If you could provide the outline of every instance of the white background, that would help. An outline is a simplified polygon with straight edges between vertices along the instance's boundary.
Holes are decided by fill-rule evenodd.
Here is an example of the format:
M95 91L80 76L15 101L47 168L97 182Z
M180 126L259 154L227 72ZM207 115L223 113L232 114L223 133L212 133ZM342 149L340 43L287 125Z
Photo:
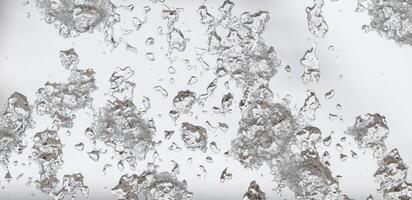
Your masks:
M235 2L234 14L249 11L267 10L271 16L263 36L267 43L274 46L282 60L282 66L271 82L271 89L281 97L292 94L292 103L301 106L308 88L301 83L300 76L303 71L298 61L314 41L318 43L317 51L321 64L321 80L313 89L318 93L322 106L318 113L318 119L314 124L318 126L326 137L330 131L335 131L333 147L348 126L353 125L356 115L378 112L386 117L391 132L386 145L391 149L397 147L406 164L412 165L411 141L412 101L412 46L401 47L374 32L365 34L361 29L362 25L368 23L368 16L364 13L355 13L356 4L355 0L333 2L325 0L324 15L330 29L324 40L313 39L307 28L305 9L312 1L290 0L266 0L252 1L240 0ZM74 39L63 39L52 25L45 23L33 3L23 7L21 1L0 0L0 101L3 109L9 95L16 91L26 95L31 103L35 101L35 93L46 81L64 82L69 74L60 64L58 56L60 50L75 48L80 57L80 68L93 68L96 72L96 79L99 90L93 93L96 108L103 106L108 85L108 79L115 68L121 66L132 66L136 71L133 81L137 84L135 91L136 104L143 95L151 99L152 108L145 117L155 119L158 130L157 139L163 138L163 130L175 130L174 140L182 148L178 128L173 124L167 114L171 107L171 100L179 90L191 89L199 94L204 93L207 85L215 78L211 71L205 71L200 77L200 66L195 70L187 70L181 62L175 65L178 74L172 76L177 80L172 84L167 83L170 77L167 71L169 64L163 55L167 48L165 36L157 34L157 26L166 24L160 17L161 4L153 4L148 1L119 1L124 5L135 2L135 13L121 11L122 21L116 28L132 28L128 21L132 16L140 14L144 4L152 8L148 16L148 23L143 26L142 30L124 38L139 50L137 54L125 51L123 46L112 51L105 43L101 33L86 34ZM273 190L272 178L266 165L257 171L245 170L237 161L223 156L223 152L229 148L230 140L236 136L237 123L240 117L236 106L240 97L239 90L233 83L230 90L235 94L235 110L230 117L215 116L212 112L202 113L200 108L195 108L200 118L194 121L194 116L183 116L180 122L187 120L202 126L207 119L214 124L220 121L228 123L231 129L226 133L209 131L209 141L215 140L223 151L218 155L183 150L180 154L165 150L173 141L165 141L157 149L163 162L159 162L161 170L171 170L171 159L181 164L180 180L186 179L195 199L215 200L240 199L252 180L256 180L270 199L295 199L287 189L280 198ZM90 188L90 199L115 199L109 190L116 185L121 175L132 171L128 169L121 172L114 167L109 169L107 174L103 176L102 169L105 163L115 164L110 154L102 155L101 162L95 163L85 153L93 148L82 132L91 124L90 110L79 111L70 137L63 130L59 133L64 144L64 166L59 175L81 172L85 177L85 182ZM353 141L349 139L343 144L346 155L352 149L359 154L359 160L349 158L344 162L339 161L334 147L329 151L334 154L331 168L334 175L342 175L340 186L343 192L356 199L364 199L371 193L377 199L383 198L375 190L377 186L372 176L376 169L376 162L368 151L365 155L353 145ZM38 193L34 185L26 186L27 178L31 176L36 180L39 167L34 163L26 167L21 167L21 162L27 162L27 156L31 153L32 137L36 132L46 129L50 124L49 118L35 115L36 129L27 131L27 149L23 155L14 155L12 159L20 162L16 167L11 167L10 172L14 178L24 171L24 178L5 183L4 178L0 178L0 185L6 187L0 191L0 199L46 199L43 194ZM192 59L194 54L193 47L206 47L206 37L203 28L198 21L196 10L201 3L200 1L165 0L167 5L184 8L178 26L190 40L187 51L179 56ZM222 95L227 93L221 83L206 109L218 104ZM222 184L219 180L220 173L226 166L233 174L233 179ZM165 100L152 88L159 84L168 90L170 96ZM345 121L329 121L328 116L330 112L341 114ZM207 4L213 14L222 2L209 0ZM199 83L187 87L186 82L192 74L198 76ZM196 176L202 163L208 172L204 180ZM143 42L151 35L157 41L154 46L146 47ZM323 94L334 88L336 96L327 102ZM86 143L85 151L81 152L74 149L74 144L79 142ZM156 61L150 62L144 56L149 50L155 53ZM209 154L215 161L211 165L204 161ZM146 168L142 161L135 173L139 173ZM293 71L289 74L282 69L289 64ZM343 110L338 112L335 107L338 102L343 106ZM189 156L193 157L193 163L189 164L185 161ZM328 50L329 45L334 45L335 51ZM153 160L150 154L147 161ZM29 193L36 193L35 198Z

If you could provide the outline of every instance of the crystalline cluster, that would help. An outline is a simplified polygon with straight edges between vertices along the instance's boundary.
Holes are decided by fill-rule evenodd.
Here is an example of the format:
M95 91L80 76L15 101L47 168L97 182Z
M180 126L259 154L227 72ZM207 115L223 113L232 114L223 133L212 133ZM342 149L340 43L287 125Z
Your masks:
M208 26L208 35L209 39L208 46L208 51L212 54L218 55L216 72L219 76L228 74L241 85L252 88L257 88L263 84L267 84L268 80L276 74L280 62L276 55L274 48L266 45L260 35L263 31L266 23L269 19L269 14L265 11L260 11L256 13L245 12L239 17L232 17L230 13L233 6L232 1L225 1L219 10L222 18L217 19L209 14L206 6L201 6L198 10L201 17L201 22ZM218 31L223 29L223 32Z
M91 105L92 100L91 93L97 89L94 78L95 72L91 69L77 69L78 58L73 49L60 52L61 62L66 69L70 69L70 76L67 83L55 83L47 82L44 87L39 89L36 94L37 98L35 102L37 113L41 115L49 115L53 120L54 125L58 127L68 128L72 128L75 117L74 113L79 110Z
M123 175L120 179L118 185L113 188L112 193L117 196L118 200L137 200L135 199L144 200L191 200L193 195L192 193L187 190L186 183L178 181L176 177L171 174L167 172L148 171L144 171L139 175L134 174L132 175Z
M364 25L363 28L366 31L375 31L382 36L386 38L394 41L401 45L412 45L412 2L409 0L358 0L358 6L357 11L362 11L366 10L371 18L371 21L369 25Z
M260 186L255 182L257 181L252 181L250 184L250 185L247 192L245 194L244 193L243 200L266 200L265 192L261 191Z
M95 120L90 129L88 129L90 137L89 138L95 141L99 140L107 145L112 146L114 150L118 153L120 162L127 161L131 167L136 166L136 162L145 158L147 153L154 148L154 143L152 139L155 131L154 125L141 117L146 112L146 108L140 110L133 102L133 91L136 84L128 80L133 76L134 72L130 67L125 67L123 68L117 68L110 78L110 85L109 98L107 101L106 106L100 109L95 117Z
M304 68L304 72L301 77L303 82L305 85L318 83L320 78L320 63L315 51L315 44L312 48L306 51L304 56L303 57L300 61L301 64Z
M406 182L407 176L407 167L400 156L397 149L393 149L378 162L379 167L377 171L375 172L374 176L376 180L379 184L379 189L383 194L385 199L403 199L407 200L408 199L412 199L412 184Z
M43 15L46 23L53 24L58 30L60 35L66 38L69 37L76 37L82 33L88 32L92 32L96 29L104 33L105 33L106 39L111 40L112 28L113 25L120 21L120 17L116 12L116 6L109 0L35 0L37 7Z
M294 116L289 108L279 103L274 103L273 93L268 86L269 81L276 73L276 69L280 64L273 47L268 47L260 36L269 17L268 13L263 11L253 14L245 11L239 18L231 16L231 10L234 4L227 0L219 9L221 15L218 19L209 13L206 6L200 6L199 11L201 21L207 28L209 35L209 53L218 56L216 74L221 77L228 73L243 90L244 96L239 105L241 110L242 117L239 123L238 136L232 141L230 153L246 168L258 168L264 163L269 164L273 173L280 185L287 185L295 194L297 198L318 200L327 199L336 199L340 193L337 182L331 174L330 170L320 161L315 145L320 142L320 131L316 127L304 126ZM316 110L319 105L316 96L306 101L307 109ZM216 30L227 29L226 37L220 36Z
M322 8L324 4L324 0L313 0L314 4L312 7L307 7L306 10L308 24L309 30L315 36L319 38L324 38L329 29L328 25L325 20L322 14Z
M44 193L51 194L57 190L59 179L58 181L57 174L58 170L62 167L63 163L62 157L63 155L62 148L63 146L57 133L57 131L48 129L44 131L36 133L34 137L33 155L33 159L40 167L40 178L36 182L37 188Z
M349 127L345 134L348 134L354 136L354 138L360 149L361 148L368 148L374 151L374 157L380 157L385 153L386 149L385 140L389 133L389 129L387 125L385 117L377 113L373 114L368 113L368 114L361 116L357 116L355 123L352 127Z
M29 104L25 96L15 91L8 99L6 110L4 112L0 117L0 165L8 166L10 154L16 150L19 154L25 147L22 141L25 136L26 129L34 127L34 122L32 118L32 108Z

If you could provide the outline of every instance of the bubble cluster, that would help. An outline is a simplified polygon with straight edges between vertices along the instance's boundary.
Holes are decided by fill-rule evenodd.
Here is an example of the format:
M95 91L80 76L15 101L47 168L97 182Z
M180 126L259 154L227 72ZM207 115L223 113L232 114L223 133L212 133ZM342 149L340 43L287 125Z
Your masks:
M177 178L168 172L145 171L138 175L134 174L130 175L123 175L120 180L117 186L112 189L112 193L117 196L118 200L134 200L138 199L147 200L191 200L193 195L192 193L188 191L185 181L181 182L177 180Z
M53 119L53 123L56 127L71 128L73 127L73 121L75 118L75 112L86 107L91 105L92 100L91 93L97 89L94 77L95 73L93 69L77 69L78 58L73 49L62 51L60 55L62 64L65 68L70 69L70 76L67 83L59 83L47 82L44 87L40 88L36 93L37 98L35 102L36 111L40 115L48 115Z

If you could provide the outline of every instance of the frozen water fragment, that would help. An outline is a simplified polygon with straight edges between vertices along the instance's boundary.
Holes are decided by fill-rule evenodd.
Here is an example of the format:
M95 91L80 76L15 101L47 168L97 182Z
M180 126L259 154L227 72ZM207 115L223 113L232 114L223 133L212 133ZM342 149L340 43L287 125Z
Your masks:
M307 96L305 100L304 104L300 109L300 115L307 119L311 121L314 121L316 118L316 113L317 109L321 106L315 92L312 90L307 90Z
M233 95L230 93L224 95L221 101L222 111L222 112L227 113L225 112L229 112L231 111L231 107L233 103Z
M333 89L325 93L325 98L328 100L332 99L335 95L335 93Z
M168 150L173 151L178 153L179 152L183 149L177 145L177 144L173 142L168 148Z
M138 160L142 160L146 157L147 153L153 149L155 144L153 140L155 129L154 123L149 120L145 120L142 116L145 112L144 110L138 108L133 102L133 90L136 85L128 80L133 76L134 72L129 66L124 68L117 68L110 78L109 80L111 86L108 95L110 97L104 107L99 109L96 115L93 123L90 129L95 133L95 138L91 137L92 142L100 141L107 145L111 146L118 156L118 162L126 161L133 168ZM145 103L143 102L143 107L145 107Z
M304 84L306 85L311 84L315 84L319 81L320 77L320 63L318 58L316 54L316 47L314 44L313 47L305 52L305 54L302 59L301 57L300 63L304 68L304 72L301 77Z
M165 135L165 139L170 139L174 133L176 131L168 131L166 130L164 131Z
M167 25L168 29L173 29L175 22L177 22L179 17L179 10L181 9L172 9L168 7L164 6L162 11L161 13L162 19L167 20Z
M309 31L315 36L321 38L325 37L325 34L328 32L329 28L322 14L322 8L324 4L324 0L313 0L314 4L312 7L307 7L306 9L308 25Z
M375 172L374 176L376 180L379 184L379 190L385 193L398 186L404 182L406 181L407 173L407 167L400 156L398 151L397 149L393 149L378 162L379 167L377 171Z
M102 170L104 176L105 175L106 175L108 169L112 167L114 167L110 164L105 164L103 168L103 172Z
M127 43L126 44L126 48L125 46L126 51L127 51L137 54L138 53L138 49L135 47Z
M153 37L148 37L145 42L146 46L149 46L154 45L155 41Z
M76 37L82 33L88 32L92 32L96 29L104 33L106 38L111 33L114 25L120 21L120 17L116 12L116 6L109 0L93 0L83 1L69 0L65 1L45 0L35 0L38 9L43 15L46 23L53 24L58 30L60 35L66 38L69 37Z
M25 147L22 141L25 136L25 131L29 128L33 128L35 124L32 118L32 106L29 105L27 98L23 95L17 92L15 92L8 98L7 102L7 106L4 112L0 116L0 165L4 165L6 168L9 163L9 159L12 152L21 152Z
M371 18L371 22L367 25L364 25L362 28L369 31L376 31L378 34L387 39L393 40L400 45L412 45L412 2L405 0L358 0L358 6L356 11L360 12L366 10Z
M60 58L62 66L69 70L71 70L76 69L78 64L80 63L79 58L77 54L72 47L71 49L65 50L61 50L60 53Z
M36 181L36 185L39 190L44 193L49 194L57 190L58 179L57 178L57 173L63 164L62 155L62 149L63 145L60 140L59 136L57 135L57 131L47 129L46 131L36 133L34 136L33 154L32 152L33 159L40 167L40 175L39 180Z
M223 183L227 180L231 180L233 176L232 173L231 174L228 170L228 168L225 168L222 172L220 177L220 181Z
M173 199L178 200L192 200L193 194L187 190L186 182L179 182L175 176L167 172L148 171L144 171L139 175L134 174L130 175L123 175L120 179L119 184L112 189L112 193L117 196L118 200L134 200L138 199L153 200L169 200Z
M351 157L354 159L357 159L358 158L358 154L352 150L349 152L351 153Z
M174 49L181 52L185 50L186 48L187 39L184 36L182 32L178 29L174 28L168 33L167 34L167 41L169 45L170 51L171 51Z
M154 61L155 60L155 56L154 53L150 52L147 52L145 55L148 60L150 61Z
M212 163L213 162L213 158L209 156L207 156L205 160L206 160L207 163Z
M172 170L172 174L177 175L180 173L180 168L178 163L172 160L171 163L172 161L173 166L171 172Z
M239 125L238 136L236 139L232 140L231 150L236 159L239 160L242 165L249 168L258 168L265 162L270 160L275 157L275 150L271 149L273 144L275 144L279 137L286 137L292 132L296 131L297 125L289 109L277 103L271 103L263 101L258 101L249 105L242 113L242 118Z
M168 97L168 93L166 89L165 89L161 86L155 86L154 89L155 91L159 92L162 98L166 98Z
M136 17L133 17L132 20L133 25L135 28L135 30L139 31L142 27L145 22L146 21L142 21L140 18Z
M196 94L193 92L189 90L182 90L184 91L179 91L172 101L174 107L179 111L184 113L190 111L192 107L196 100Z
M75 112L88 106L90 106L92 101L91 93L97 89L94 78L95 72L91 69L72 69L70 72L70 76L66 83L55 83L47 82L44 87L37 90L36 95L37 97L35 102L36 110L39 115L49 115L53 120L53 124L58 127L69 128L73 127L73 121L75 118Z
M182 123L181 135L182 139L185 144L186 147L192 150L194 150L198 149L204 151L206 151L207 147L207 142L208 136L205 128L200 126L194 125L188 122L183 122L185 123Z
M368 113L368 114L356 117L355 124L347 129L346 134L354 136L355 142L358 144L359 148L367 148L373 150L374 156L379 157L385 153L386 149L385 140L389 133L389 129L387 125L385 117L377 113L373 114Z
M135 6L133 5L135 4L130 4L128 5L119 5L118 8L121 8L129 11L133 11Z
M346 160L348 156L344 154L340 154L339 158L340 158L341 161L345 161Z
M168 68L168 73L171 74L175 74L176 72L175 68L171 66Z
M76 144L75 145L76 150L81 151L85 150L84 149L84 145L81 141L80 143Z
M191 76L187 82L187 85L192 85L198 82L198 78L195 76Z
M77 199L77 196L80 192L86 198L87 198L89 194L89 190L87 186L86 187L83 181L85 179L81 173L77 173L77 174L68 175L64 175L62 183L62 187L55 195L55 199L58 200L62 200L67 196L68 196L72 199Z
M91 150L93 151L87 152L87 153L90 159L91 159L96 162L98 162L100 158L100 151L95 150Z
M213 153L217 154L221 151L218 147L216 142L214 141L212 141L209 145L210 148Z
M339 143L337 143L335 147L336 151L340 153L343 151L343 146Z
M255 182L257 181L252 181L250 184L249 188L248 186L248 190L245 194L244 193L243 200L266 200L266 196L264 192L262 190L261 192L260 186Z
M226 131L230 128L229 127L226 123L219 122L218 125L218 127L221 131L226 132L228 132Z
M331 145L332 141L332 137L330 135L328 136L327 137L323 139L323 144L327 147L329 147Z
M180 116L180 112L174 110L170 110L172 111L169 111L169 115L174 122L178 121L177 120Z

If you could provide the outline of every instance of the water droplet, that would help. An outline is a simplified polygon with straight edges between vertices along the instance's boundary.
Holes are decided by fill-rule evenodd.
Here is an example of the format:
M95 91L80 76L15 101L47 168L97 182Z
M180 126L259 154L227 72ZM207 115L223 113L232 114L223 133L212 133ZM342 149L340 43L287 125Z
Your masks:
M146 54L146 58L150 61L154 61L155 60L155 56L154 53L150 52L147 52Z

